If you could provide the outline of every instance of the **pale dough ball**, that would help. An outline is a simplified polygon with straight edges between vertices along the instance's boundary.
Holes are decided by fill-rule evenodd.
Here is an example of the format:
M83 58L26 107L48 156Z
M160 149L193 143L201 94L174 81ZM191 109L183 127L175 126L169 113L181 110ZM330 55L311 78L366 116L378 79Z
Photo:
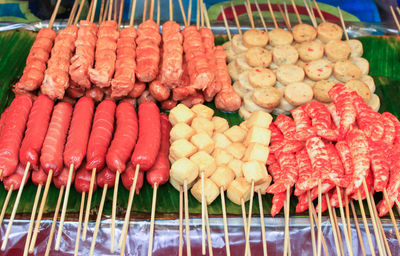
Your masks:
M303 24L298 24L293 27L292 31L294 40L298 43L301 43L307 41L314 41L317 35L317 30L312 26L308 24L302 23Z
M293 46L289 45L282 45L273 48L272 53L274 63L278 65L289 64L295 64L299 57L298 51Z
M277 73L276 73L278 81L286 85L291 83L303 81L305 74L303 69L302 68L292 64L283 64L285 65L281 65L277 70Z

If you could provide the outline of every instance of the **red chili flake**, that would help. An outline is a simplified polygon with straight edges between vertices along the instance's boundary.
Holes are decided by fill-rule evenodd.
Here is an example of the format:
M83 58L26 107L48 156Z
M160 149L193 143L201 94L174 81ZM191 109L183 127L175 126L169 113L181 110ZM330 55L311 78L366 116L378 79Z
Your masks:
M262 62L263 65L265 65L265 62Z
M320 68L318 69L317 70L317 71L322 72L324 71Z
M313 51L315 51L311 48L306 49L311 52Z
M257 72L262 72L258 69L256 69Z
M317 76L320 76L320 74L317 74Z

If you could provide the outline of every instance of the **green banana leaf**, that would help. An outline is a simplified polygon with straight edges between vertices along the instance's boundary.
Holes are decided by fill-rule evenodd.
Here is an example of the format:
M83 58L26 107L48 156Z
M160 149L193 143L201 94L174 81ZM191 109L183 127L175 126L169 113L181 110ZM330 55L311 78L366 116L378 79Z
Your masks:
M398 42L398 37L371 37L359 38L364 46L364 56L370 63L370 73L374 78L377 87L376 92L381 100L381 112L388 111L399 117L400 103L400 92L398 88L400 81L400 65L399 58L400 46ZM36 33L25 31L0 32L0 89L0 112L4 109L14 97L11 89L22 73L29 50L35 38ZM157 195L157 206L156 210L158 218L176 218L179 210L179 193L168 183L159 187ZM135 219L149 218L153 189L146 181L139 194L135 196L132 209L135 214L131 217ZM29 218L37 188L30 180L24 189L17 212L19 218ZM72 186L67 209L67 219L76 220L79 209L81 196ZM43 217L50 218L56 206L59 190L51 184ZM126 209L129 192L120 184L118 194L118 216L122 217ZM239 124L242 120L237 113L226 113L216 110L215 114L228 120L230 125ZM192 216L201 213L201 204L189 194L189 209ZM220 198L217 198L208 208L210 215L222 215ZM241 208L226 199L226 209L228 215L241 215ZM114 189L109 189L107 195L103 214L111 215L112 194ZM102 189L100 188L93 194L92 205L93 213L96 213L100 200ZM262 196L264 209L264 214L269 215L272 203L272 195ZM10 214L14 203L17 192L14 191L5 213ZM298 216L305 216L306 212L299 215L295 215L296 197L291 197L291 215ZM3 205L7 192L1 185L0 190L0 205ZM216 44L221 44L226 41L226 37L216 37ZM259 213L258 203L253 203L253 214ZM215 108L214 103L209 103L209 107ZM379 195L375 200L380 200ZM258 200L256 194L254 200Z

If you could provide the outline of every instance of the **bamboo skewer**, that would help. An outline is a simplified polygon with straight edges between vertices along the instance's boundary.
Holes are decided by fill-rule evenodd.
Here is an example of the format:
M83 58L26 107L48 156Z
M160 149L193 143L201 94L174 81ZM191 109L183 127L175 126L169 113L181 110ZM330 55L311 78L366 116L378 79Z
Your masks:
M281 4L278 4L278 8L283 20L284 20L284 22L287 27L289 31L291 31L291 27L286 16L285 15L280 5Z
M77 25L77 23L80 17L85 1L86 0L81 0L81 2L79 6L79 8L77 14L73 23L75 25Z
M272 19L274 24L275 28L279 28L279 27L276 20L273 9L272 8L270 0L267 0L268 6L271 16Z
M179 5L181 10L182 18L183 16L184 25L187 26L188 26L188 22L187 22L185 13L183 5L182 0L178 0Z
M207 236L208 244L209 246L208 245L209 256L213 256L213 250L211 244L211 233L209 221L208 215L208 211L206 209L205 214L206 214L205 218L206 216L206 220Z
M365 230L367 235L368 242L370 249L372 255L375 255L375 250L373 245L371 236L368 224L366 217L365 210L364 211L364 206L361 199L361 195L359 191L359 189L357 192L358 200L360 208L361 214L362 214L362 218L364 225Z
M51 229L48 242L47 243L45 254L45 256L48 256L50 252L50 250L52 243L54 235L56 223L57 223L57 220L60 207L62 198L64 191L65 187L63 186L61 186L59 193L53 219L52 222Z
M228 231L227 216L225 203L225 199L224 188L222 187L220 187L221 203L223 217L224 229L225 241L226 255L229 256L231 255L230 250L229 236Z
M24 187L27 178L29 173L30 163L28 162L25 169L24 174L22 179L21 184L18 191L17 196L14 202L14 204L9 222L7 228L4 239L2 245L1 250L4 251L7 245L8 239L8 238L10 234L13 223L20 200ZM12 189L9 190L12 191Z
M107 1L103 0L101 2L101 4L99 16L99 24L102 22L102 18L104 14L105 2Z
M68 19L67 26L72 25L73 21L74 21L75 13L77 9L78 4L78 0L75 0L72 8L70 12L70 15Z
M322 21L322 22L326 22L326 21L321 11L317 2L315 1L317 0L313 0L314 4L316 7L318 13Z
M205 230L205 195L204 172L205 171L201 172L201 197L202 219L202 229L201 227L202 233L202 254L205 255L206 253L206 248L205 235L206 237Z
M317 255L320 256L321 254L321 243L322 229L321 225L322 214L321 209L322 204L321 185L321 179L319 179L318 182L318 217L317 236Z
M310 226L311 237L312 245L313 254L314 256L317 255L316 243L315 232L313 219L312 214L312 207L313 207L310 195L310 191L308 189L307 193L308 201L309 214Z
M241 198L241 202L242 216L243 222L244 234L246 238L247 236L248 229L247 227L247 223L246 210L244 200L245 199ZM248 252L248 248L245 248L245 254L244 254L245 256L249 254L246 253Z
M65 219L66 211L68 202L69 194L72 182L72 177L74 170L74 166L73 163L70 167L68 177L64 200L62 210L60 221L60 224L57 235L55 249L59 251L61 239L62 235L63 227Z
M390 207L390 203L389 198L386 189L386 187L383 192L385 201L386 201L387 205L389 209L389 212L392 223L394 227L395 233L398 241L400 247L400 236L396 221L394 215L392 208Z
M266 24L261 10L257 0L255 0L255 2L256 8L260 17L260 19L264 28L265 31L268 31L267 25Z
M232 39L232 38L229 27L225 13L223 8L221 4L220 8L222 16L224 21L225 29L226 29L229 41L233 40Z
M323 235L323 233L321 236L321 240L322 246L324 250L325 255L329 256L329 254L326 243L325 239ZM315 224L316 223L318 229L319 222L318 224L318 219L317 214L315 210L315 206L314 208L313 205L311 209L314 220Z
M188 198L188 193L187 182L188 181L184 180L184 199L185 217L186 229L185 233L186 237L186 243L187 255L190 256L191 254L190 235L189 215Z
M316 28L317 26L316 22L313 18L313 16L307 3L306 0L303 0L304 2L305 7L309 16L314 27Z
M92 238L90 250L89 255L91 256L93 255L96 242L96 240L100 224L102 215L102 213L104 206L105 197L107 192L108 186L108 184L105 184L103 188L102 196L101 199L99 209L97 216L94 232Z
M123 226L121 235L118 246L121 250L121 253L125 248L125 244L127 235L128 227L130 216L132 205L132 204L134 197L137 183L137 179L140 167L140 165L137 165L135 170L135 174L133 183L131 186L129 194L127 208Z
M29 250L30 253L33 253L34 251L35 246L38 233L40 226L40 224L42 217L47 197L53 174L53 170L50 170L48 174L48 175L45 187L42 198L39 210L37 217L36 223L32 239Z
M75 245L74 256L77 256L78 254L80 240L81 230L83 215L84 206L85 196L85 192L82 192L81 199L79 215L78 223L77 236L75 241Z
M350 245L351 248L353 248L352 239L351 229L351 225L350 221L351 221L350 217L349 202L348 197L347 195L343 195L345 196L345 212L347 223L347 227L349 235Z
M92 198L94 186L96 172L96 168L93 168L92 171L91 179L89 187L88 197L86 207L84 222L82 234L82 241L85 241L87 232L89 218L91 205Z
M33 227L36 213L41 193L42 187L42 186L40 183L37 188L37 189L31 214L30 222L29 224L27 236L24 249L24 256L27 256L29 252L29 244L30 244Z
M117 170L115 180L113 193L112 208L111 222L110 247L110 252L113 253L115 249L115 238L116 212L117 201L118 191L119 182L120 178L120 174L119 170Z
M178 255L181 256L183 255L183 189L181 185L179 188L179 236Z
M353 219L354 219L357 232L360 245L363 256L367 256L366 255L364 244L362 239L362 235L360 229L358 221L358 218L355 209L354 204L352 200L350 200L350 204L353 215Z
M382 241L385 247L386 251L387 254L391 256L392 255L390 250L386 236L384 231L383 226L379 218L378 219L378 214L377 209L375 204L372 204L375 216L377 216L378 224L379 231L383 240L384 241ZM372 201L373 199L373 195L371 191L370 190L369 195Z
M124 6L125 1L123 0L122 0L120 4L118 19L118 27L121 27L122 20L123 16L123 12Z
M249 205L249 210L247 223L247 230L245 240L245 252L248 252L248 255L251 255L250 243L249 241L250 237L251 225L251 220L253 204L254 194L254 180L252 180L251 185L251 189Z
M245 4L248 14L248 15L250 19L251 27L253 28L255 27L254 22L252 11L250 2L251 1L247 0L247 4Z
M284 256L288 255L288 250L290 250L290 243L289 241L290 237L289 228L289 224L290 198L290 189L289 185L287 185L286 190L286 205L284 213L285 217L285 227L284 246Z
M150 224L149 243L148 252L148 256L151 256L152 254L153 246L154 228L155 211L156 205L157 191L158 187L158 183L155 183L153 189L152 207L151 214Z
M296 5L294 0L291 0L292 6L294 10L299 23L300 24L302 24L302 20L301 19Z
M286 18L288 22L288 27L291 32L292 28L290 18L287 7L286 0L284 3L284 10Z
M262 195L260 190L257 191L259 204L260 214L260 220L261 224L262 238L263 251L263 255L266 256L268 255L267 251L266 234L265 228L264 215L264 210L262 200Z
M330 203L330 199L328 193L325 194L325 195L327 203L330 220L332 228L335 243L336 251L337 255L341 255L341 250L339 245L338 234L337 232L339 231L337 227L337 224L333 216L333 211L332 207ZM343 254L344 256L344 253Z
M5 200L3 204L2 209L0 216L0 226L2 223L4 218L8 203L12 194L13 190L13 183L10 187L10 188L7 193Z
M345 238L346 243L349 255L353 256L353 251L351 246L350 245L350 240L349 235L346 224L345 216L343 207L343 203L342 199L341 192L338 186L336 186L336 188L338 195L340 212Z
M240 25L236 11L236 7L234 6L232 2L230 2L232 11L234 16L235 22L238 29L240 35L242 35L242 33Z
M338 225L338 218L336 214L336 211L333 207L333 211L332 211L335 223L335 226L337 230L337 233L339 242L340 250L343 256L344 255L345 255L343 243L342 241L343 241L341 234L340 229ZM349 232L350 234L350 231Z

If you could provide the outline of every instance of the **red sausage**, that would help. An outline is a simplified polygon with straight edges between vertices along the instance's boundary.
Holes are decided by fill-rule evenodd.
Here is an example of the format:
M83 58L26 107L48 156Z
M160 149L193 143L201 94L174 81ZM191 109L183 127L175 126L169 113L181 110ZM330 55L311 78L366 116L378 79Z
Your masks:
M115 113L116 105L112 100L103 100L98 106L94 118L92 129L89 140L87 150L87 159L86 168L90 170L95 168L99 171L104 168L105 164L106 153L110 143L113 134L114 124L114 117Z
M47 179L47 175L43 170L41 167L37 170L35 170L32 172L32 176L31 178L33 183L37 185L39 185L39 184L43 186L45 185Z
M12 174L16 170L19 160L19 152L20 146L24 133L29 113L32 105L32 101L30 97L25 95L19 95L14 99L9 108L5 122L0 140L0 168L3 172L2 173L2 177L6 177Z
M13 190L17 190L19 189L22 182L23 177L25 170L25 166L20 164L17 167L15 172L9 176L5 177L3 181L5 190L9 190L11 188L11 184L13 186ZM30 175L30 171L28 171L27 180L26 178L25 184L27 183L29 175Z
M92 173L91 170L87 170L85 167L85 163L84 165L83 163L77 171L75 176L75 180L74 185L75 183L75 189L80 193L84 193L82 192L88 193L90 188L91 176ZM96 191L97 187L96 181L95 183L94 181L93 192Z
M146 102L139 105L139 135L137 143L131 159L133 165L140 165L140 169L143 171L149 170L153 165L157 157L160 146L161 133L160 128L160 112L157 106L154 102Z
M167 100L161 102L161 108L165 110L170 110L176 106L177 104L177 102L171 99L167 99Z
M54 108L53 114L51 119L47 133L45 138L41 152L40 162L42 167L44 171L48 174L50 170L54 171L53 175L58 176L61 172L63 168L63 152L68 130L69 128L72 112L72 105L68 103L64 102L59 102Z
M87 148L94 110L94 103L92 99L88 97L84 96L78 100L75 106L72 118L67 140L63 156L65 166L69 168L72 163L74 166L74 170L78 169L86 155Z
M115 172L111 171L110 169L106 167L102 171L97 174L96 179L97 185L100 187L104 187L105 184L108 184L108 188L110 188L114 186L116 176Z
M54 185L58 188L60 189L62 185L63 187L67 186L69 171L69 167L64 166L64 167L61 173L57 176L53 178ZM71 184L73 183L75 175L75 172L73 172L72 177Z
M130 190L130 188L133 184L135 175L135 170L136 170L135 166L132 165L132 163L128 163L127 167L125 171L121 176L122 182L124 186L127 190ZM140 171L139 170L138 174L136 186L135 190L137 195L139 192L143 185L144 176L144 172Z
M138 81L136 81L133 88L129 93L128 96L133 98L137 98L140 97L146 88L146 83Z
M134 108L131 103L125 102L121 102L118 106L116 110L116 130L112 141L107 153L106 158L107 165L110 170L115 172L117 171L121 172L121 173L125 171L126 165L125 165L132 153L134 147L136 143L138 132L138 122L136 112Z
M169 142L170 135L171 125L168 119L167 115L163 114L161 116L161 142L160 149L158 155L154 164L151 168L147 173L146 178L149 184L152 186L155 184L161 185L167 182L169 178L170 165L168 157L169 153L170 141Z
M34 102L30 113L24 138L22 142L19 154L20 161L23 166L26 166L29 161L31 166L34 170L39 170L39 156L46 134L49 124L50 119L54 104L54 101L50 99L47 95L40 95Z

